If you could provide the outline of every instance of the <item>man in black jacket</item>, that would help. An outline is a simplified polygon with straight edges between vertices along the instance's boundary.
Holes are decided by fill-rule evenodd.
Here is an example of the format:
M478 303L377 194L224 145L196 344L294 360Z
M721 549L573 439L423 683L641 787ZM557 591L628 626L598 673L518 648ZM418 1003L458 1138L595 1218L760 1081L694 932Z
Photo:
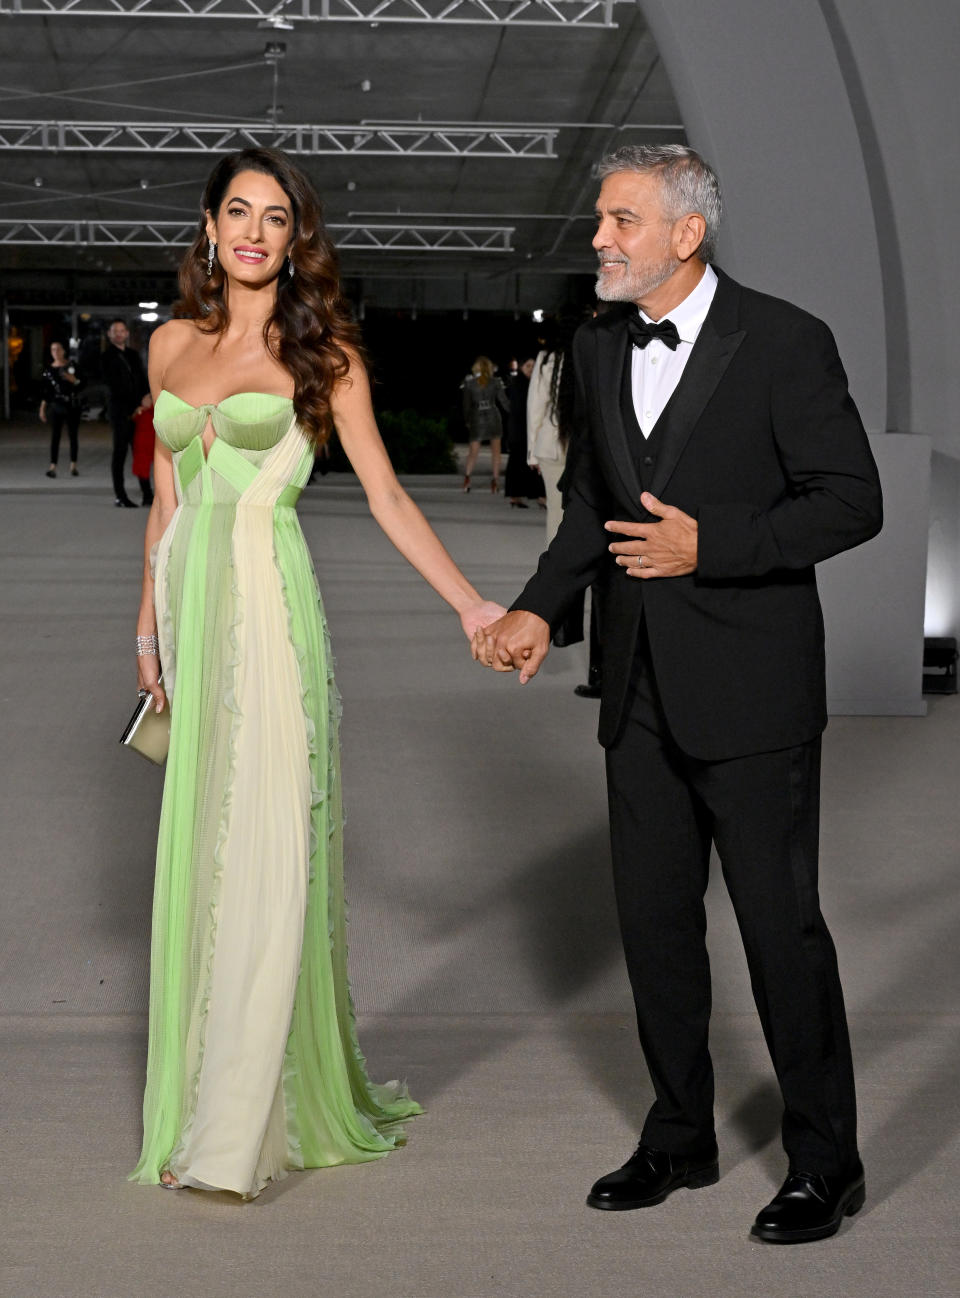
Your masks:
M111 322L107 331L108 343L102 359L102 369L105 382L109 390L109 410L113 436L113 446L111 466L116 506L132 508L136 507L125 491L124 470L127 453L132 445L135 415L139 413L145 400L149 400L149 385L140 354L126 345L129 338L129 331L125 321L118 318ZM153 501L149 477L140 481L143 505L148 505Z
M711 843L716 844L744 942L755 998L784 1101L783 1140L790 1164L785 1185L752 1225L755 1237L792 1244L831 1235L864 1202L864 1175L857 1148L854 1079L835 950L819 907L817 880L820 736L826 723L823 625L813 565L874 536L881 527L881 493L876 469L830 330L793 305L742 287L710 264L722 207L716 176L699 155L683 146L625 147L599 164L597 296L619 305L580 329L574 345L580 447L563 524L510 613L477 635L473 655L488 665L530 680L548 652L550 633L578 591L599 578L604 582L604 662L599 737L606 751L614 877L622 934L643 1046L656 1097L633 1157L594 1185L587 1202L595 1208L630 1209L659 1203L676 1188L711 1185L718 1177L709 1037L710 989L703 902Z

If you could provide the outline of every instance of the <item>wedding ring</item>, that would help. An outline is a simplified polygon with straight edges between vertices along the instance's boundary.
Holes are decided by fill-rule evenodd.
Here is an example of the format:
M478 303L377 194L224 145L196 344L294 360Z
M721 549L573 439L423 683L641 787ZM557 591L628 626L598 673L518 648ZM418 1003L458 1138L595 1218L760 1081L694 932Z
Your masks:
M642 568L643 564L643 555L638 556L637 563L638 568Z

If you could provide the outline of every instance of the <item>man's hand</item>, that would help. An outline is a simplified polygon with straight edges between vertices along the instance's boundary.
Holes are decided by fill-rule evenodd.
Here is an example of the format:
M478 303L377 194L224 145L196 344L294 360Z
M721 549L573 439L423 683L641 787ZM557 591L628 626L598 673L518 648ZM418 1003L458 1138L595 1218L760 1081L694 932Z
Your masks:
M470 605L461 612L460 617L462 627L467 638L472 641L476 632L500 619L507 611L503 606L490 601L480 601Z
M472 653L475 660L501 673L520 669L520 683L525 685L537 672L549 650L550 636L549 624L537 615L523 610L516 610L506 613L500 620L476 632L472 646Z
M605 524L607 530L633 539L614 543L608 546L618 565L625 568L628 575L642 578L673 577L689 574L697 568L697 543L698 525L695 519L673 506L663 504L647 491L641 497L642 505L661 521L651 523L636 523L624 521L610 521Z

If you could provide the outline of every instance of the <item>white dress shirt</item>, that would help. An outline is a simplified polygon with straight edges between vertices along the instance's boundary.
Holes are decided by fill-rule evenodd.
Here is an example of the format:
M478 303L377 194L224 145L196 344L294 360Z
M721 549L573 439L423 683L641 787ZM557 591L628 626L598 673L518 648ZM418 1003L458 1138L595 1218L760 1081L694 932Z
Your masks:
M676 350L672 350L659 339L653 339L642 349L634 345L632 349L632 396L637 419L644 437L648 437L677 386L711 304L717 287L717 277L712 267L707 265L697 285L685 299L661 319L673 321L681 338ZM650 322L650 318L641 310L640 319Z

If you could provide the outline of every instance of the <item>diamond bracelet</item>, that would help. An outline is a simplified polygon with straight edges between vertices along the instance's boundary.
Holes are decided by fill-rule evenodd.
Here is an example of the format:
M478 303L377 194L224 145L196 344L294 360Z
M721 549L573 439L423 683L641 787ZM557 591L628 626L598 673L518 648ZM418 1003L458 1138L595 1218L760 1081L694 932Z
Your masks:
M137 656L159 656L159 643L157 635L139 636L136 636L136 650Z

